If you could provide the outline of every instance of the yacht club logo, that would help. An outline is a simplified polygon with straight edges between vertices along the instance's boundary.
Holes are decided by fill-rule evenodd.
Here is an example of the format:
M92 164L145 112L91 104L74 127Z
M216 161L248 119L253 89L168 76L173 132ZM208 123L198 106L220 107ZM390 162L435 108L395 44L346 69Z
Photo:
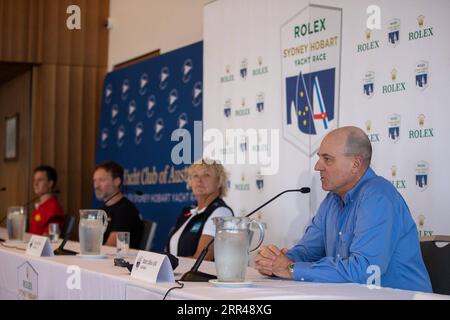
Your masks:
M363 81L363 92L366 97L371 98L374 94L374 88L375 74L373 71L369 71L365 73Z
M401 119L400 115L396 114L393 114L389 116L388 123L388 135L391 141L393 142L397 142L400 138L400 123Z
M232 107L232 103L230 98L229 98L225 100L224 105L224 110L223 108L224 116L227 118L231 117L232 111L231 113Z
M105 103L108 104L110 103L112 96L113 91L112 90L112 86L109 82L106 86L105 91Z
M428 86L429 65L427 61L420 61L416 64L415 73L415 80L416 88L422 91L426 89Z
M396 47L398 44L400 40L400 19L395 18L391 20L390 21L387 28L388 30L388 44L392 47Z
M101 132L101 136L100 138L101 140L100 144L103 149L107 147L108 143L109 134L109 130L106 128L104 128Z
M150 95L147 100L147 107L146 114L148 118L149 118L153 117L155 110L156 102L156 98L154 95Z
M264 176L260 174L262 173L259 170L256 175L256 187L258 191L262 191L264 188Z
M282 63L283 113L283 137L304 153L311 156L315 154L324 136L338 126L339 102L339 95L341 31L342 9L322 6L309 5L287 21L281 28Z
M159 81L160 79L159 88L162 90L166 89L166 88L168 84L168 79L170 75L169 68L167 67L163 67L160 72L160 74Z
M164 121L162 118L158 118L155 122L154 129L154 136L153 136L155 141L159 141L162 139L164 126Z
M127 79L126 79L122 82L121 91L121 98L122 100L126 100L127 99L130 88L129 80Z
M128 107L128 118L129 122L133 122L135 118L136 112L136 104L135 100L131 100Z
M118 119L119 109L117 104L114 104L111 108L111 124L114 125L116 124Z
M123 145L125 138L125 127L122 125L118 128L117 133L117 143L118 147L121 147Z
M190 81L192 73L193 65L193 64L191 59L187 59L184 63L182 69L182 79L183 83L186 83Z
M142 122L140 122L136 124L135 131L135 144L138 145L141 143L143 136L144 130L144 126Z
M172 113L176 110L177 106L176 101L177 103L178 97L178 92L176 89L172 89L169 95L168 100L168 109L169 113Z
M429 163L425 161L418 161L416 165L415 171L416 175L415 179L415 183L418 190L423 191L427 189L429 181L428 177L429 173Z
M147 90L148 79L148 75L145 73L143 73L140 78L139 85L139 93L141 96L146 94Z
M247 75L247 70L248 62L246 58L245 58L241 61L240 68L240 77L244 80L246 79Z
M202 82L196 82L192 90L192 103L194 107L195 107L199 106L202 101Z
M256 97L256 108L258 112L258 113L262 113L264 111L264 107L265 103L264 94L263 92L259 92Z
M185 127L188 122L188 115L185 113L181 113L183 114L180 114L177 121L177 125L179 129L181 129Z

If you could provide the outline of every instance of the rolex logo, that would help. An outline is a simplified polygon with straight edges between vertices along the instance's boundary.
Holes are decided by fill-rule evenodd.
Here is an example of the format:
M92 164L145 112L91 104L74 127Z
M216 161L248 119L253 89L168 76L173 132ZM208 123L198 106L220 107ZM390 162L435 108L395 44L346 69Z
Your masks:
M262 61L263 63L262 59L263 60L261 56L259 56L258 59L258 65L261 66L262 66Z
M367 122L366 120L365 126L366 124L366 129L367 133L370 133L372 124L370 120L368 120Z
M420 28L422 28L424 25L424 16L422 15L420 15L417 17L417 21Z
M392 178L395 178L397 174L397 168L396 166L392 166L391 169L391 174Z
M394 68L391 72L391 77L392 81L395 81L397 78L397 70L395 69Z
M422 214L421 213L418 217L418 223L420 228L424 228L423 227L425 223L425 216Z
M422 114L421 113L418 117L419 126L423 127L424 126L425 116Z

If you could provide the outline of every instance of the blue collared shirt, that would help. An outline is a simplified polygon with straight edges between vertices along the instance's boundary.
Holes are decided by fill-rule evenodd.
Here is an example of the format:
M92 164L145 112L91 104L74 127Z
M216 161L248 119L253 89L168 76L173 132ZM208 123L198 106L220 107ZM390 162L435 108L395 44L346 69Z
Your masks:
M379 270L381 286L402 289L428 292L432 292L430 280L421 255L417 229L406 203L400 194L389 181L378 175L370 167L356 185L345 195L345 202L336 194L330 191L321 204L316 214L301 240L286 255L295 262L293 279L302 281L344 283L349 282L367 284L378 284L373 280Z

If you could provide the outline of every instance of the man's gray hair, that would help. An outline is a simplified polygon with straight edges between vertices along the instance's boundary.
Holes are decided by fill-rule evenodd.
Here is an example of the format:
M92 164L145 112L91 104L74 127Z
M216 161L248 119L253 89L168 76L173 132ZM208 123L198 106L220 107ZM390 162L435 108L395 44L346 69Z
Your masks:
M348 134L346 144L346 154L358 155L362 157L364 163L368 166L370 165L372 154L372 148L371 143L366 134L361 130L351 130Z

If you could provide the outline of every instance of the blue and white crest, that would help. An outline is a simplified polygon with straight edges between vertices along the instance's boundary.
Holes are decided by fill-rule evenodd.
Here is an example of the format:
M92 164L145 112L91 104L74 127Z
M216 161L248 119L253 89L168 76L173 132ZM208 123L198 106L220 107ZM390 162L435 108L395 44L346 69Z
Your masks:
M232 107L231 99L230 98L226 99L226 100L224 104L224 115L227 119L228 118L231 116L231 105Z
M375 74L373 71L369 71L365 73L363 81L363 92L366 97L371 98L374 94L374 88Z
M142 122L138 122L135 127L135 144L137 145L141 143L143 136L144 130L144 126Z
M248 138L246 136L242 136L241 139L240 144L239 144L241 152L244 153L247 151L248 147Z
M423 91L424 90L428 87L429 69L429 63L426 61L421 61L416 64L415 73L415 80L416 88Z
M197 107L202 101L202 82L196 82L194 86L193 85L192 96L192 103L194 107Z
M400 19L394 18L389 23L387 28L388 32L388 44L393 47L397 46L400 40Z
M154 136L153 136L155 141L159 141L162 139L164 126L164 121L162 118L158 118L155 122L154 129Z
M424 191L428 186L429 182L429 166L428 162L424 161L419 161L416 165L415 171L416 175L415 182L416 186L420 191Z
M108 104L109 104L112 98L112 93L113 93L112 89L112 85L109 83L108 83L105 88L105 95L104 93L105 99L105 103Z
M170 75L168 67L164 67L161 69L160 76L160 82L159 86L161 90L163 90L167 87L168 83L168 80Z
M146 94L148 85L148 80L149 82L148 75L145 73L143 73L140 78L139 85L139 93L141 96Z
M395 142L397 142L400 138L400 125L401 119L400 115L396 114L393 114L389 116L388 123L388 134L390 141Z
M111 124L114 125L117 123L119 112L119 108L117 104L114 104L111 108Z
M342 9L312 5L308 5L284 24L281 28L281 64L283 96L283 138L310 157L316 153L324 136L332 130L338 127L340 74L341 54ZM307 48L307 50L295 50L291 53L292 48ZM319 45L327 38L327 46ZM312 28L317 31L307 33L308 28ZM327 59L316 59L321 55ZM315 24L318 28L310 27Z
M177 106L178 95L178 91L176 89L172 89L168 97L168 110L171 114L172 113L176 110Z
M256 100L256 108L258 112L258 113L262 113L264 110L265 99L264 94L263 92L259 92L257 95Z
M130 80L126 79L122 82L121 91L121 98L122 100L126 100L128 96L130 90L130 86L129 81Z
M245 58L241 61L240 68L240 77L245 80L247 76L247 71L248 63L246 58Z
M148 118L149 118L153 117L155 110L156 103L156 99L154 95L150 95L147 100L147 107L146 114Z
M179 129L181 129L185 127L187 125L188 121L188 117L186 113L181 113L178 118L177 123Z
M105 128L101 131L100 144L102 148L106 148L108 144L109 132L110 131L106 128Z
M256 186L258 191L262 191L264 188L264 178L260 171L258 171L256 177Z
M186 83L190 81L193 67L193 64L191 59L188 59L184 61L182 68L182 79L183 83Z
M131 100L128 106L128 118L129 122L130 122L134 121L136 113L136 109L137 109L135 100Z
M117 143L118 147L121 147L123 145L125 138L125 127L123 125L119 126L119 127L117 131Z

